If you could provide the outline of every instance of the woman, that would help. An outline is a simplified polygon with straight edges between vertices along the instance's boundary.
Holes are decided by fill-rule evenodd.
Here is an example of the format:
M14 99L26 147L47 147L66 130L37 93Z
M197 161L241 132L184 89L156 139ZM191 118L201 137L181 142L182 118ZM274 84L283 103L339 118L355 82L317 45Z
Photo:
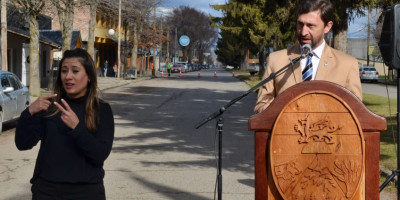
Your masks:
M114 62L113 69L114 73L114 77L117 77L118 75L118 66L117 62Z
M114 120L110 105L97 97L97 83L95 66L91 56L84 50L80 49L66 50L59 66L59 71L54 88L54 94L40 97L21 113L16 129L15 142L19 150L29 150L39 142L41 142L35 168L31 182L32 199L105 199L105 192L103 181L105 173L102 165L111 151L114 135Z

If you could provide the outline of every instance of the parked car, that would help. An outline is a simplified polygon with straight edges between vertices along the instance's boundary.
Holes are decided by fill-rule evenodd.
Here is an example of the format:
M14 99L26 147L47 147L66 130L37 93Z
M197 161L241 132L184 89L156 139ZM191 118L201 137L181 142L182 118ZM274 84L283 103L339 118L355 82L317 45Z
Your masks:
M248 65L247 69L251 75L252 75L256 74L259 70L259 63L252 63Z
M30 102L30 98L28 88L22 84L16 75L10 72L0 71L0 110L1 108L0 115L0 134L2 131L2 124L19 118L20 114L25 108L29 106Z
M359 73L361 81L362 82L366 80L373 82L377 82L378 80L379 73L376 70L374 66L364 66L360 68L359 69Z
M190 71L188 65L188 63L182 62L178 63L176 63L182 65L183 67L182 73L189 72Z
M171 72L174 73L184 72L184 66L181 64L173 64L173 66L171 68Z

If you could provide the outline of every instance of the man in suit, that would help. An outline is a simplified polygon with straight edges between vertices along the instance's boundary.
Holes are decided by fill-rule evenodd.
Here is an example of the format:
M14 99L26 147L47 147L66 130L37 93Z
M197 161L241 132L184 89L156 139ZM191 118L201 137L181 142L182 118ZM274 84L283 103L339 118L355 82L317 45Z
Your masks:
M304 0L299 6L297 16L297 32L299 44L293 46L287 49L271 53L268 59L264 79L272 73L277 71L282 68L294 59L301 55L301 45L310 44L313 52L312 60L312 73L311 80L323 80L336 83L348 89L361 100L362 98L362 92L357 61L355 58L342 52L329 47L324 40L324 35L328 33L333 25L332 19L333 17L333 6L329 0ZM254 111L258 113L266 109L275 97L291 86L302 82L302 72L306 67L307 57L271 81L265 84L260 88L256 105Z

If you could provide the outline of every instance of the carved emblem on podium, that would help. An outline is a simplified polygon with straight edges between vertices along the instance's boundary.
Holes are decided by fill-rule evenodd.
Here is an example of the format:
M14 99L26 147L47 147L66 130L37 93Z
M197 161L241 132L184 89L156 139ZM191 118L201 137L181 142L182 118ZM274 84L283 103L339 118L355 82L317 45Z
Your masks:
M357 191L362 179L363 165L363 149L362 138L358 126L353 120L350 113L311 113L282 113L275 124L274 131L271 137L270 151L272 174L276 187L284 199L352 199Z

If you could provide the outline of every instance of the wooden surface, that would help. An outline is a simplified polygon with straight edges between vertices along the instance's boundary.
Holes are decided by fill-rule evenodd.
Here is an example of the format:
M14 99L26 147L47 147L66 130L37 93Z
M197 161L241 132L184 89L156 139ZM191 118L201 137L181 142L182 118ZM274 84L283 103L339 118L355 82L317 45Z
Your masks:
M323 199L337 197L341 199L379 199L379 141L380 131L386 129L386 122L384 118L376 115L368 110L357 97L342 87L332 83L321 81L310 81L293 86L276 98L265 111L257 115L252 116L249 121L249 129L255 131L255 199L289 199L302 197L313 194Z

